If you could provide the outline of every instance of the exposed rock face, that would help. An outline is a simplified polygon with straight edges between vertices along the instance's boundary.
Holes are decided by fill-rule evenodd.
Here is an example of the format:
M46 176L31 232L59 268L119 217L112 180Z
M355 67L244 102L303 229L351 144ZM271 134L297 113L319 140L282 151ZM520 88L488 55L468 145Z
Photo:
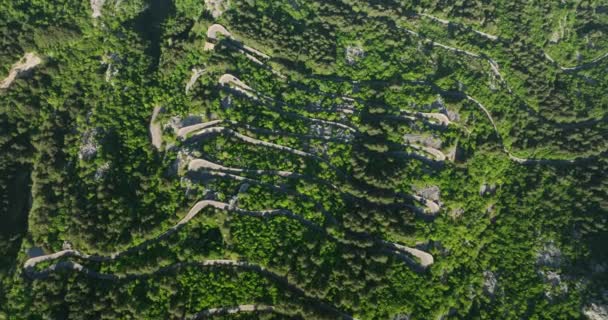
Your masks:
M537 253L537 264L541 266L557 268L561 266L562 260L562 255L561 250L552 242L545 245L542 250Z
M88 161L92 159L96 156L98 147L96 137L98 133L99 129L94 129L92 130L88 130L83 134L82 139L82 144L80 148L78 156L80 160Z
M439 187L434 185L435 186L430 186L422 189L416 190L417 194L426 199L427 199L435 201L439 201L440 199L440 189Z
M545 292L545 297L550 300L551 300L557 297L562 296L568 293L568 287L567 283L563 282L561 276L558 272L552 271L541 271L540 273L544 281L547 285Z
M483 287L484 293L490 296L494 296L498 281L495 274L493 272L489 271L485 271L483 272L484 278L484 282Z
M453 219L457 219L461 217L464 213L464 209L460 208L458 208L450 211L449 216Z
M9 88L13 81L19 77L27 73L42 62L42 59L33 53L26 53L19 61L12 66L8 76L0 82L0 89L5 89Z
M451 121L455 122L459 122L460 120L460 116L457 112L449 110L447 110L447 115L450 120Z
M221 100L221 105L224 109L228 109L232 107L233 100L231 95L229 95L225 97Z
M65 250L72 250L72 245L69 241L65 240L64 241L62 245L62 249Z
M108 161L97 168L94 177L95 181L98 181L104 178L109 171L110 169L110 164Z
M592 303L590 305L586 306L583 310L583 314L590 320L608 320L608 307L607 305Z
M110 82L111 78L117 75L119 71L117 65L121 63L121 59L118 55L114 53L110 53L110 54L103 57L102 61L102 65L106 65L105 80L106 82Z
M98 18L102 16L102 8L105 2L105 0L90 0L90 4L92 11L92 17L94 18Z
M212 15L214 19L218 18L229 8L230 4L230 0L206 0L204 1L205 7Z
M492 195L495 193L496 189L497 188L495 184L489 184L485 183L480 186L479 195L481 196Z
M365 56L365 52L364 51L361 47L355 46L347 46L345 54L345 58L348 64L351 65L355 64L356 62Z

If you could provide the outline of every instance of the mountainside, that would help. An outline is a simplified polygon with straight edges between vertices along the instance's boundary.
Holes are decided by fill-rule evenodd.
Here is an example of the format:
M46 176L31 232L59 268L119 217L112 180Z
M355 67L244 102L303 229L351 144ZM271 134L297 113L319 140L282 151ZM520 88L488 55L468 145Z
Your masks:
M89 0L12 0L0 12L0 319L399 319L608 319L608 2L604 0L531 1L375 0Z

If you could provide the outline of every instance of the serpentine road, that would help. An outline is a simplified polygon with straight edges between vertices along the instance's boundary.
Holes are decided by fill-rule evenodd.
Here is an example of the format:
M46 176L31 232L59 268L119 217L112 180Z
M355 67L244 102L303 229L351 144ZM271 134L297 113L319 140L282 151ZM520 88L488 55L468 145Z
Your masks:
M590 67L594 66L602 60L608 57L608 52L605 53L587 62L585 62L579 65L568 67L563 66L554 59L547 53L543 50L544 57L550 62L556 65L560 69L565 72L573 72L581 70ZM446 26L452 24L462 26L466 28L469 27L465 24L459 23L443 19L425 13L415 14L415 15L425 17L433 21L438 22ZM499 39L499 37L473 28L470 29L477 34L490 40L495 41ZM498 72L498 64L490 59L493 63L493 68L496 68L495 72Z
M277 102L276 100L270 97L266 97L243 82L238 78L231 74L223 74L218 81L220 85L227 86L225 85L233 84L239 92L242 92L252 99L260 99L260 98L272 101L273 102ZM339 127L350 131L354 133L358 132L355 128L338 122L314 118L299 116L305 118L310 121L333 126Z
M296 220L307 226L317 230L324 230L313 222L291 212L285 209L276 209L257 211L246 210L234 207L227 203L211 200L204 200L196 203L189 211L186 216L173 226L156 237L144 241L127 249L107 255L90 255L73 249L59 251L51 254L30 258L24 262L23 268L29 273L35 275L34 268L37 264L60 259L66 257L74 257L95 262L102 262L113 261L127 254L138 251L177 232L200 213L204 209L209 207L225 211L234 212L241 215L263 218L281 216ZM416 249L410 248L397 244L391 244L393 247L418 257L421 261L423 267L427 267L429 262L428 258L429 254ZM57 267L73 269L77 271L85 271L81 265L75 263L68 266L55 265L41 272L45 274L55 271ZM208 264L226 263L226 260L208 260ZM384 241L385 244L389 242ZM229 262L233 264L236 262Z

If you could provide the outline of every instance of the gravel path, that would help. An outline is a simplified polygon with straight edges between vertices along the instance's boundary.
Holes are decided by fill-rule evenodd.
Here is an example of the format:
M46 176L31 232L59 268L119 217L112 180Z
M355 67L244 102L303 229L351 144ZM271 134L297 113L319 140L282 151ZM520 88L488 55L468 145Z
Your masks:
M41 63L42 59L38 57L35 53L29 52L24 55L21 59L12 66L7 77L0 82L0 89L8 89L14 80L21 75L26 72L32 69Z
M216 41L218 40L218 34L221 34L226 37L234 41L238 46L240 52L246 55L246 57L256 63L264 66L265 64L257 58L252 55L256 55L264 59L270 59L270 57L262 52L252 47L246 45L235 39L232 35L223 25L217 24L213 24L208 28L207 33L207 37L209 40ZM204 50L213 50L215 46L212 42L206 42ZM279 72L277 75L282 76Z

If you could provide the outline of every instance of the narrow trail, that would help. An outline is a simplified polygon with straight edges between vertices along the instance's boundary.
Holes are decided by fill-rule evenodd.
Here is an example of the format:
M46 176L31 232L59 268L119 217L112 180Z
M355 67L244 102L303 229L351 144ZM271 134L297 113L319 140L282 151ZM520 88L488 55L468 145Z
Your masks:
M514 155L503 145L503 151L508 155L510 159L518 163L522 164L545 163L574 163L579 160L584 160L588 158L577 158L576 160L566 159L537 159L521 158ZM467 94L463 93L464 96L469 100L473 102L482 109L492 124L497 135L502 141L502 137L499 132L494 120L487 108L477 100ZM419 116L426 118L432 118L439 121L443 124L450 120L445 115L437 113L415 113ZM420 147L420 149L434 156L437 161L444 161L448 157L440 151L431 149L424 147ZM415 119L411 116L404 116L410 119ZM351 128L355 130L357 129Z
M524 158L518 157L513 154L503 145L503 149L510 159L521 164L527 164L542 163L546 164L557 163L575 163L578 161L583 161L596 155L581 158L571 159L544 159ZM473 102L480 107L480 108L487 116L494 128L496 134L501 140L501 144L503 139L491 114L487 108L477 100L471 96L463 92L457 92L467 99ZM438 113L424 113L416 112L415 115L426 118L431 118L439 121L443 125L448 125L452 123L444 114ZM426 152L434 155L437 160L444 161L447 157L441 151L428 149ZM413 116L407 115L403 117L413 120L415 119ZM437 88L441 94L448 92L440 88ZM407 114L408 110L399 110L402 112ZM351 99L358 100L354 98L346 97ZM601 120L593 120L594 122ZM424 85L428 85L425 82Z
M16 79L21 75L27 72L42 63L42 59L32 52L28 52L17 62L14 64L12 66L7 77L3 79L0 83L0 89L8 89L15 79Z

